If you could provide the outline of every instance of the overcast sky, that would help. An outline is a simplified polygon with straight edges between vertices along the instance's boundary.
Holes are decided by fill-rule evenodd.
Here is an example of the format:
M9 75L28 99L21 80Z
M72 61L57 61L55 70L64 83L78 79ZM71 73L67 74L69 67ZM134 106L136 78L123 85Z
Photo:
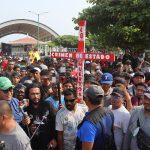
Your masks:
M79 12L81 12L83 9L88 7L90 5L85 1L87 0L1 0L0 14L0 23L11 20L16 19L28 19L37 21L37 15L32 14L27 11L32 11L36 13L49 12L46 14L44 14L40 16L40 22L48 26L57 32L58 34L63 35L71 34L73 35L77 35L77 31L74 30L74 25L72 21L72 17L77 17ZM23 36L21 35L11 35L0 39L1 42L11 41L19 38Z

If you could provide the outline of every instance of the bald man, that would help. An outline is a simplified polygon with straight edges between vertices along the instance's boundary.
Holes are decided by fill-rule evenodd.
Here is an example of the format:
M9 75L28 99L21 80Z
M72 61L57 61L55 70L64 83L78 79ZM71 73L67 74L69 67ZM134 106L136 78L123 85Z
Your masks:
M0 103L0 135L0 141L4 141L5 143L5 148L9 150L31 150L30 141L28 137L21 127L18 124L14 119L13 116L11 108L7 101L1 100Z

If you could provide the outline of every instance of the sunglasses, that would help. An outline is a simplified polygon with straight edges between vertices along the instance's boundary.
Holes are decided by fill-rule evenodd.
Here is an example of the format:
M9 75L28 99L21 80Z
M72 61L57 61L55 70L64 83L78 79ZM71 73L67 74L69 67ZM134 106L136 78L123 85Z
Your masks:
M68 103L68 102L72 103L77 99L73 99L67 100L65 99L65 102Z
M0 90L4 93L9 93L7 92L12 91L13 88L11 88L13 87L9 88L5 90Z

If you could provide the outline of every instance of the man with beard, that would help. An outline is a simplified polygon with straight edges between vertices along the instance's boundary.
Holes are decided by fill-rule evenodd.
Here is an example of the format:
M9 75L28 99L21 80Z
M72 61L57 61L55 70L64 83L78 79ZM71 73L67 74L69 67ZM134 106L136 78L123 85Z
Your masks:
M8 63L7 69L4 73L3 71L3 76L4 76L10 79L11 81L12 75L12 74L14 71L15 62L13 60L9 60Z
M150 148L150 93L149 91L145 91L148 93L144 93L144 96L143 105L139 106L136 107L131 114L131 117L129 123L128 130L125 137L124 146L123 150L129 150L127 149L134 150L149 150Z
M37 84L35 83L26 88L25 95L28 100L29 98L29 106L27 106L24 110L26 113L27 111L28 116L25 116L22 122L24 126L27 126L28 131L25 130L26 132L30 137L31 134L31 145L33 149L34 150L47 150L50 145L53 149L54 148L56 147L55 134L55 115L52 108L49 103L42 100L43 96L41 88L39 84Z
M74 89L66 89L68 90L64 91L64 98L66 107L61 108L57 113L56 118L56 128L58 135L58 142L59 150L73 150L75 149L76 137L77 127L78 125L82 120L85 114L86 111L87 113L87 108L85 105L81 104L77 104L77 98L76 93Z

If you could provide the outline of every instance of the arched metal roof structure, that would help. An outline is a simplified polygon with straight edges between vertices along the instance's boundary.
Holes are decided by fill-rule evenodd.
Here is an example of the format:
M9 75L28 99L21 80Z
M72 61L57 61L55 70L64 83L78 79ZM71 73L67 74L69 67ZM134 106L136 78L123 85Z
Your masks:
M11 20L0 24L0 38L6 36L6 35L15 34L27 34L32 37L36 39L38 39L37 34L38 22L32 20L22 19L17 19L15 20ZM59 36L56 32L49 27L41 23L39 23L39 41L44 41L42 42L50 41Z

